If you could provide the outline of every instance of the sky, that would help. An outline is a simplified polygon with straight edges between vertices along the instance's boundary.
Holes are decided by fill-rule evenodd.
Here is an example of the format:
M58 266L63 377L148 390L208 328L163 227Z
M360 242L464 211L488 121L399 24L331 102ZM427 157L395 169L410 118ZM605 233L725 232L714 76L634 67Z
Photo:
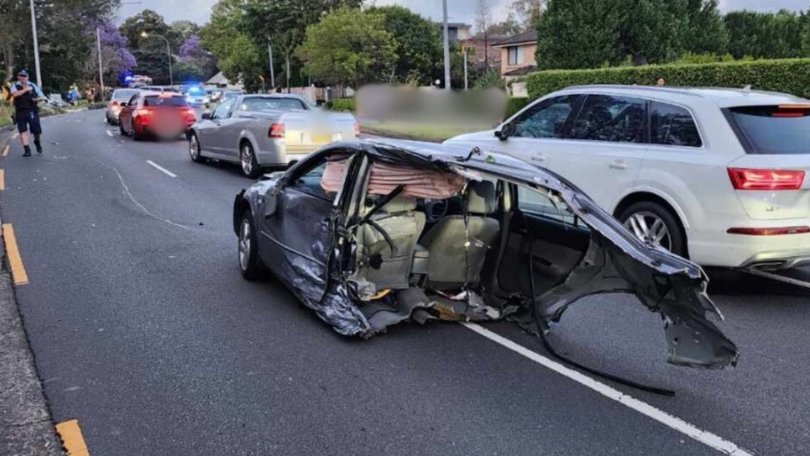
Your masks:
M139 1L124 1L118 16L120 21L145 9L152 9L162 15L167 22L178 20L190 20L199 24L205 23L210 18L211 8L217 0L141 0ZM760 11L776 11L780 9L801 10L807 9L810 4L809 0L720 0L720 9L726 11L746 9ZM406 6L422 15L439 21L442 16L442 5L440 0L366 0L366 4L386 5L395 4ZM473 24L477 0L448 0L448 13L450 22L463 22ZM511 0L489 0L495 21L505 18Z

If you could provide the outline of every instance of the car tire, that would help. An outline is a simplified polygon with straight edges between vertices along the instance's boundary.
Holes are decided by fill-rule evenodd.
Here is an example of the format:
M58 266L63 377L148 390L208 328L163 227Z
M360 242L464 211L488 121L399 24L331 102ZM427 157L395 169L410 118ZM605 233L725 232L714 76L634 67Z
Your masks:
M668 208L658 202L650 201L641 201L632 204L621 212L619 217L620 222L632 233L642 240L655 243L675 254L686 258L688 254L683 226L677 216Z
M237 251L238 255L238 264L242 275L246 280L253 281L259 278L262 274L263 270L258 253L258 245L255 227L250 210L246 210L242 215L239 222Z
M243 174L249 178L254 179L260 176L261 172L261 169L257 161L253 147L249 142L245 141L240 145L240 164Z
M127 136L127 134L123 127L123 124L119 122L118 127L119 125L119 131L121 136Z
M139 134L133 124L132 128L131 135L131 136L134 141L141 141L144 139L144 135L140 133Z
M189 155L192 161L196 163L201 163L205 161L205 159L201 153L201 148L197 134L192 132L188 135L189 149Z

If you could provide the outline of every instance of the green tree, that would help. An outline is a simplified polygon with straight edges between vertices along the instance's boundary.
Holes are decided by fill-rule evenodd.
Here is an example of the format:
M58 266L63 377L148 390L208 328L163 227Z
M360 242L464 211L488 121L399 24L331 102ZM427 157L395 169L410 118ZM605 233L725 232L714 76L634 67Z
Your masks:
M304 70L312 77L326 84L348 84L359 88L362 84L391 80L395 70L397 44L393 35L385 29L385 15L375 11L365 11L355 8L342 7L323 17L320 22L308 27L305 40L296 53L305 63Z
M397 56L392 79L401 83L408 82L420 84L431 84L439 69L442 59L442 48L440 30L433 22L401 6L372 7L367 12L376 12L384 15L384 28L392 34L397 44Z
M127 38L137 62L134 72L152 77L155 83L168 84L170 80L169 73L169 56L167 52L166 43L161 37L166 37L169 41L172 54L177 53L179 48L171 46L172 39L169 26L165 23L164 18L153 10L145 9L139 13L126 19L119 28L122 34Z
M677 57L683 47L682 41L683 32L686 27L682 0L626 0L621 3L621 11L619 31L620 37L620 46L623 56L629 56L635 65L641 65L649 63L662 63Z
M728 47L728 34L722 17L718 9L718 0L688 0L686 6L687 27L683 32L683 43L685 51L695 54L724 54Z
M783 10L777 13L761 13L746 11L732 12L727 14L724 19L729 36L728 51L736 58L747 56L758 58L785 58L798 57L802 55L802 41L803 17L791 12Z
M539 67L543 69L562 68L586 68L617 64L624 58L620 44L623 11L621 7L622 0L549 0L546 11L542 15L537 25L538 43L536 58Z

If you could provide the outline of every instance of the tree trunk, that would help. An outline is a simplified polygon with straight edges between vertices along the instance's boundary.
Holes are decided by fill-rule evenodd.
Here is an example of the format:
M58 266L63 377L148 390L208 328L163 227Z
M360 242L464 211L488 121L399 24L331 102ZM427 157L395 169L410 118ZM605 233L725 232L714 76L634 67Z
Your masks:
M3 44L3 55L6 66L6 77L13 79L14 75L15 58L14 51L14 47L11 42L7 42Z

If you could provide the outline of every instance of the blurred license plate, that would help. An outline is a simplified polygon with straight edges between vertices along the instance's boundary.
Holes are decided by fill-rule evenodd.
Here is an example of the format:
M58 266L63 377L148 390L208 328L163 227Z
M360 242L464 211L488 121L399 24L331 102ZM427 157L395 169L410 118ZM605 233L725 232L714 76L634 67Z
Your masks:
M312 139L313 143L319 144L323 144L330 143L332 140L332 135L328 133L317 133L312 136Z

